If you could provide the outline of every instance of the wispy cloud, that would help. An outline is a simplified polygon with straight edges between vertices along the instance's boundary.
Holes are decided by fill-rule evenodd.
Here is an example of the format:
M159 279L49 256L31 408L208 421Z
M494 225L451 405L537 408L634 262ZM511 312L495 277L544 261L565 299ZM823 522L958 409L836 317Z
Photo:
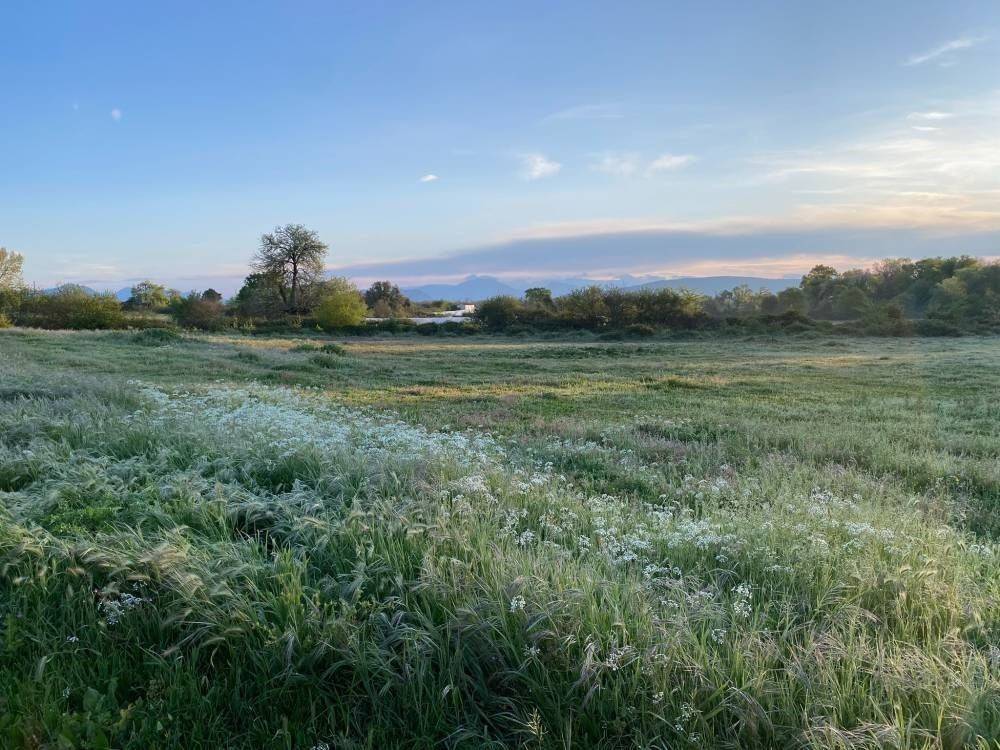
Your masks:
M530 153L521 155L522 167L522 178L532 181L549 177L556 175L561 170L562 165L540 153Z
M110 116L112 120L116 121L120 121L123 115L122 110L118 108L113 108L110 112Z
M611 103L592 104L580 105L555 112L543 118L541 123L572 120L611 120L623 118L619 105Z
M987 37L974 37L965 36L950 40L922 53L913 55L906 60L904 64L908 66L922 65L922 64L936 60L952 53L968 49L986 41ZM942 62L953 64L953 61L946 60Z
M954 117L954 113L942 111L925 111L921 112L913 112L908 115L907 119L921 121L939 121L949 119Z
M797 195L808 189L820 198L826 190L832 198L794 207L795 213L801 220L837 226L858 226L931 227L972 230L1000 228L1000 206L988 191L997 189L1000 170L1000 138L996 135L992 116L964 114L953 128L927 131L934 126L892 126L865 139L846 142L823 149L766 155L755 163L768 169L762 179L786 181ZM846 200L832 197L845 190ZM919 134L912 133L912 127L920 128Z
M608 152L597 156L590 166L593 170L620 177L629 177L643 172L647 177L656 173L678 170L696 161L696 157L688 154L681 155L663 154L646 163L644 158L635 153Z
M606 153L598 156L591 166L591 168L597 171L616 176L626 177L635 174L639 168L639 155L632 153Z
M423 176L419 179L419 182L424 183L428 183L433 182L439 180L439 176L431 173L432 174L427 174Z
M667 153L660 156L653 160L647 168L648 173L653 173L677 170L689 165L695 161L696 157L690 154L676 155Z

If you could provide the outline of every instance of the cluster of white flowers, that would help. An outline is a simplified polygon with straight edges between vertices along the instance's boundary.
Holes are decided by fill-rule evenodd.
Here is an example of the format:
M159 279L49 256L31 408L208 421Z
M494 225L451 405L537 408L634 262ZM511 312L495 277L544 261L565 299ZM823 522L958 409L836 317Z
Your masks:
M632 646L626 645L618 647L612 647L604 660L604 666L612 672L616 672L620 669L633 661L637 658L636 650Z
M266 445L270 454L285 457L307 448L321 453L347 449L375 455L420 456L458 459L471 469L492 465L505 454L503 446L489 434L434 431L409 424L390 415L349 408L331 403L328 399L307 389L294 389L253 384L243 387L218 385L197 391L175 391L169 393L133 380L151 407L134 416L189 428L196 426L201 431L212 430L228 439L240 439L250 445Z
M680 712L677 717L674 724L674 729L677 733L687 737L688 741L693 744L698 744L701 738L700 734L689 732L689 724L698 718L701 712L689 703L683 703L680 708Z
M126 613L151 602L151 599L126 592L122 592L116 596L110 596L101 599L98 604L99 611L103 614L106 624L110 626L116 625Z
M751 596L751 588L749 584L741 583L733 589L734 600L732 606L734 616L739 619L748 619L752 613Z

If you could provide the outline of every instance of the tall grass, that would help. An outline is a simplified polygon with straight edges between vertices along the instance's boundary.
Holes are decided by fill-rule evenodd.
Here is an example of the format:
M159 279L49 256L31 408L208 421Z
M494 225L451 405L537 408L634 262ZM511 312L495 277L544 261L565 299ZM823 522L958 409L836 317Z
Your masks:
M0 744L5 747L644 747L987 748L1000 736L1000 548L985 532L974 536L954 513L955 487L924 485L856 463L832 464L814 445L752 453L735 450L732 423L709 436L698 421L676 413L500 432L435 430L364 408L339 406L319 389L197 382L170 385L42 371L13 357L0 367ZM914 458L898 445L892 470Z

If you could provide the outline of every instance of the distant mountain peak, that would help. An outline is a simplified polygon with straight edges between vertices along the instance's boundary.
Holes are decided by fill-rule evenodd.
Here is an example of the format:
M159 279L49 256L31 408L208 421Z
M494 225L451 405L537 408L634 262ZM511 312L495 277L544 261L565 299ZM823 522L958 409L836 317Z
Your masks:
M581 278L555 278L527 280L503 280L492 276L470 275L461 281L453 283L435 283L403 288L402 292L416 302L438 299L446 299L454 301L477 301L494 296L503 295L522 296L526 289L534 287L548 287L555 296L561 296L574 290L590 286L615 287L629 290L669 288L677 289L684 288L701 294L712 295L745 284L756 290L764 288L776 293L790 287L798 285L798 278L774 278L739 276L678 277L668 278L653 276L634 276L625 274L618 278L604 280Z

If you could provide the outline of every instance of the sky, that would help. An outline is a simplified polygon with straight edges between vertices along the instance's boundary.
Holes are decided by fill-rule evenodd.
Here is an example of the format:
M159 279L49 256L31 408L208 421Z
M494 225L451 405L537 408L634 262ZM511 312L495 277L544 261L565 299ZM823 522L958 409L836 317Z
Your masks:
M32 283L241 278L263 232L290 221L315 229L330 247L330 269L363 281L386 276L402 283L454 279L469 273L517 276L800 274L818 261L851 268L885 256L1000 255L1000 2L588 2L544 2L5 3L0 6L0 244L25 255L25 276Z

